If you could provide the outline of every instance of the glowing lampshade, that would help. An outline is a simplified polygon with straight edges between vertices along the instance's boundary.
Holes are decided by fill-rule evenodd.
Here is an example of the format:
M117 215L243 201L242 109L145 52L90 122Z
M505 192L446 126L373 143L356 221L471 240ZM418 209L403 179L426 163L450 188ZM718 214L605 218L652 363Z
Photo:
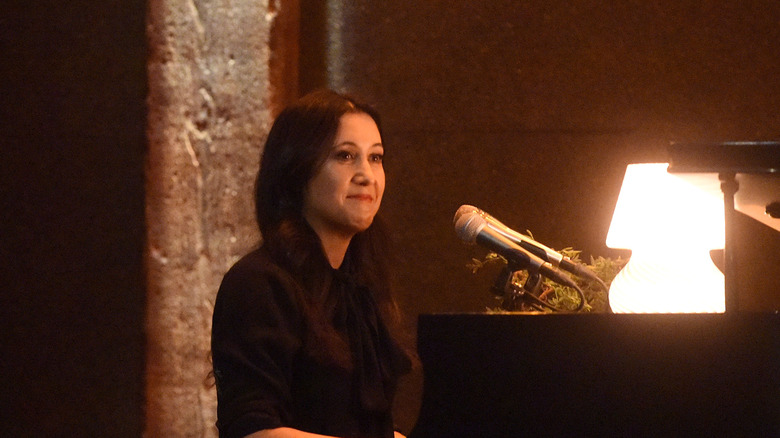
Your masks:
M725 311L724 277L712 261L709 250L723 248L725 237L723 196L717 174L669 174L666 163L631 164L627 168L606 241L607 247L629 249L633 252L628 263L618 274L611 284L609 295L610 306L615 313L692 313Z

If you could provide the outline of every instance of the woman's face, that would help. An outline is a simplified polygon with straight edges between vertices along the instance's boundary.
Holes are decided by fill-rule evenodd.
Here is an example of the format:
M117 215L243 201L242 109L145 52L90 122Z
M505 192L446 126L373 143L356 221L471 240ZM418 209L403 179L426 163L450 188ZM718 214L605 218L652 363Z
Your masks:
M322 165L309 182L304 197L303 216L317 233L334 233L349 237L368 228L379 208L385 187L385 178L383 166L384 149L377 125L371 117L364 113L347 113L341 117L334 143Z

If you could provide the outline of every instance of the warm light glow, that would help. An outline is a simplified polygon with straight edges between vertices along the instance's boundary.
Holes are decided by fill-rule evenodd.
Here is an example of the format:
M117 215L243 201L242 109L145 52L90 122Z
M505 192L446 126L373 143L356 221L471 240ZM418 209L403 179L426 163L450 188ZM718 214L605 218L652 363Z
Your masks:
M619 313L672 313L725 312L724 277L712 262L709 253L711 249L723 248L725 235L723 198L717 174L668 174L666 162L628 165L606 241L608 247L631 249L632 254L628 264L618 275L611 285L609 299L612 310Z

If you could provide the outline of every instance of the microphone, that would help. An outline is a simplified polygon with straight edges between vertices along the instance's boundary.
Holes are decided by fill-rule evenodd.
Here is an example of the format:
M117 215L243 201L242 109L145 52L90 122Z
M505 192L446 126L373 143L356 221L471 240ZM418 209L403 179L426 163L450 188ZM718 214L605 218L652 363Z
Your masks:
M543 260L549 262L553 267L558 267L578 276L587 278L598 283L607 291L607 286L598 276L586 267L573 261L569 258L542 244L529 237L522 234L508 227L486 212L476 207L469 205L462 205L456 212L453 221L457 222L462 215L474 214L478 215L484 219L487 226L499 234L532 253Z
M469 244L479 244L493 251L507 259L511 265L521 269L537 272L558 283L579 290L579 288L571 278L561 272L550 263L531 253L491 227L486 219L476 212L462 212L456 219L455 229L460 239Z

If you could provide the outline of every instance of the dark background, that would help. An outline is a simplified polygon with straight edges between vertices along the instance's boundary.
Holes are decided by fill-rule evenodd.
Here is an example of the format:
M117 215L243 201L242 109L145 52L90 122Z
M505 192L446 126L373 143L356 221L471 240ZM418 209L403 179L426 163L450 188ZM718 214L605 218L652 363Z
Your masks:
M770 0L731 2L630 1L604 7L597 1L558 2L468 1L325 2L301 1L301 92L324 84L352 92L376 104L384 118L387 148L388 191L383 209L397 231L402 257L400 272L402 303L411 314L445 311L480 311L495 304L486 287L492 279L472 274L464 265L481 251L461 245L450 223L457 206L467 203L483 208L517 230L531 230L539 241L556 248L572 246L590 255L615 255L603 245L626 163L665 160L669 141L779 139L780 115L779 4ZM144 1L24 2L12 0L1 7L0 172L0 278L4 284L0 311L2 436L45 434L60 436L140 436L143 426L144 285L142 259L144 232L145 70ZM778 233L745 217L739 221L739 276L748 310L778 309ZM413 421L414 412L403 412L403 421Z
M1 93L0 102L0 217L0 278L2 282L0 317L0 383L0 436L141 436L143 428L144 312L144 283L142 264L144 233L144 196L143 159L145 148L146 55L144 29L145 11L144 1L9 1L0 6Z

